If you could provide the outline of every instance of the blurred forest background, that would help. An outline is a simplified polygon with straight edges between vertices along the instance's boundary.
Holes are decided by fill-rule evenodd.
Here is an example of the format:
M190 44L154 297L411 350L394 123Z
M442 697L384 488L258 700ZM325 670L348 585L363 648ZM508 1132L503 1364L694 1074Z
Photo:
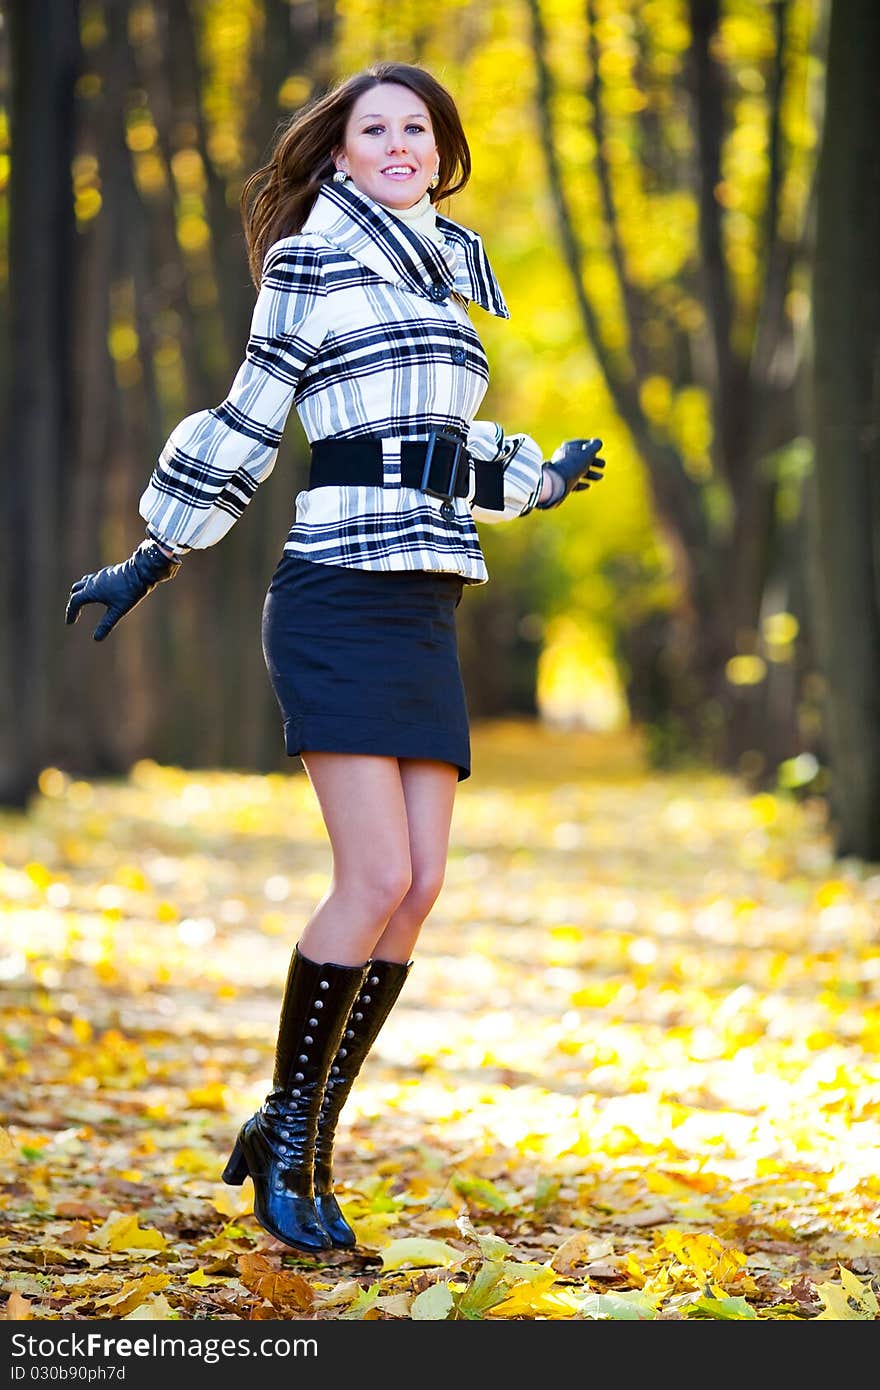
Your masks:
M513 715L607 731L638 725L656 767L718 766L757 786L828 798L837 852L880 860L880 493L878 486L880 7L871 0L459 0L440 6L348 0L4 0L0 41L0 371L3 393L0 804L24 805L49 764L83 776L123 774L142 756L183 766L274 770L288 765L260 646L260 609L307 471L306 441L293 411L275 470L223 544L189 556L181 572L96 647L90 609L73 631L63 626L68 587L83 573L125 558L144 535L137 502L168 433L185 414L222 402L244 352L254 300L237 201L245 178L265 161L281 123L338 79L382 57L423 63L454 93L472 146L472 183L442 211L481 232L513 313L509 324L473 311L493 372L480 415L533 434L548 455L564 437L601 435L608 464L603 484L552 512L481 530L491 583L468 591L459 612L462 663L474 720Z

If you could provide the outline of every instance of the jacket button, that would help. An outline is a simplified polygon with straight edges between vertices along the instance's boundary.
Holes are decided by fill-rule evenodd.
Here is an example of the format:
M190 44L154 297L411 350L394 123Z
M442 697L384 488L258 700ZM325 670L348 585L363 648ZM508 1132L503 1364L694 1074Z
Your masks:
M439 303L444 301L448 298L449 292L448 288L443 283L433 283L429 290L429 297L434 301Z
M466 360L466 351L461 347L457 347L451 352L453 362L459 365L464 364Z

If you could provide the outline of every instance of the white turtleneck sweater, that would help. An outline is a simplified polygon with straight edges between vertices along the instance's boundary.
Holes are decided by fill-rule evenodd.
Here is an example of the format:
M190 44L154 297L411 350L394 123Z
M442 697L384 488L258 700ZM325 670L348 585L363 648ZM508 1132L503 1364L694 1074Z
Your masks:
M401 209L380 203L383 208L407 224L416 232L441 245L445 244L445 238L436 226L436 211L426 191L418 201L410 207Z

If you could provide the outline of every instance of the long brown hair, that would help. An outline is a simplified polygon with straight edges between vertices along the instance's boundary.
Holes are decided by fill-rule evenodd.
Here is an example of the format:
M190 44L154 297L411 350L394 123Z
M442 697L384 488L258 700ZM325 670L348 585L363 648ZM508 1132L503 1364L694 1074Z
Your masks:
M449 92L425 68L398 62L379 62L337 83L331 90L298 110L276 138L270 161L248 177L241 192L240 205L252 281L259 287L266 250L276 240L300 231L321 188L336 172L332 152L343 145L349 113L361 94L382 83L399 83L419 95L428 107L439 156L439 184L428 194L434 203L464 188L471 174L470 150L456 105Z

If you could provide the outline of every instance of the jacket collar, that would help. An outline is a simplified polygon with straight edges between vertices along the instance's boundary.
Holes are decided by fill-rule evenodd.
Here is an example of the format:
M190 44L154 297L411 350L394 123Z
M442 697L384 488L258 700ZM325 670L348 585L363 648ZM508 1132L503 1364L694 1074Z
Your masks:
M301 231L316 232L392 284L401 285L436 302L445 302L453 290L497 317L511 317L478 233L447 218L436 215L436 225L446 243L442 246L418 233L350 183L338 184L331 181L323 184Z

